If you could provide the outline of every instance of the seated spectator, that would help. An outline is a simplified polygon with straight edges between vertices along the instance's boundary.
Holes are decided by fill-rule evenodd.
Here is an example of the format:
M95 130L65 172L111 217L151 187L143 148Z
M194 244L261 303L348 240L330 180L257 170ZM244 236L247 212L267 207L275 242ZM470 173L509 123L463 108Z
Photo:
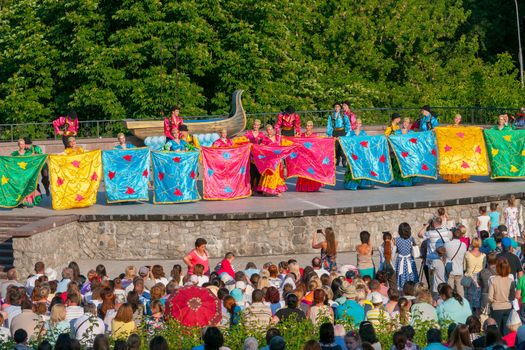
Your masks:
M336 344L335 341L334 327L332 323L324 323L320 325L319 335L319 341L322 350L343 350L340 345Z
M40 332L41 327L39 322L40 320L37 314L33 312L33 304L28 300L23 300L21 306L22 312L13 318L10 324L10 331L12 336L14 337L16 330L22 329L25 331L26 335L29 339L37 337Z
M133 310L131 304L125 303L120 306L113 321L111 326L112 332L113 337L117 339L122 338L126 338L136 329L136 325L133 319Z
M358 333L354 331L349 331L351 332L346 333L344 339L347 350L358 350L360 347L360 338Z
M109 339L107 335L105 334L100 334L96 336L93 342L93 350L110 350Z
M232 263L235 259L235 255L231 252L227 252L223 260L219 263L217 271L217 274L220 276L224 273L230 276L231 278L235 278L235 272L233 268Z
M432 304L433 302L431 294L428 289L424 288L417 291L415 301L410 310L412 323L417 319L423 321L433 321L437 320L437 314L436 310Z
M243 350L258 350L259 348L257 339L253 337L249 337L245 339L243 346Z
M522 323L520 318L518 314L515 310L512 310L506 322L506 328L507 326L508 333L502 338L503 340L509 348L514 348L516 344L517 331L521 327Z
M16 344L14 348L12 349L17 350L33 350L31 347L27 346L28 337L28 333L23 329L19 329L14 332L13 337Z
M79 294L75 293L68 293L66 303L67 307L66 308L66 320L69 321L75 320L84 314L84 310L82 306L80 306L80 302L81 302Z
M396 331L393 335L393 345L391 350L405 350L407 342L407 338L405 333L401 331Z
M363 349L364 349L363 345L364 343L368 343L374 350L382 350L381 344L380 343L376 335L375 329L371 322L367 321L363 321L359 326L359 336L361 340Z
M274 317L274 322L286 322L291 319L295 319L298 323L299 322L303 321L306 317L305 313L302 310L298 308L298 304L299 300L296 294L292 293L288 293L285 298L286 304L286 308L282 308L277 311Z
M276 336L272 338L269 345L269 350L285 350L286 348L286 343L284 339L280 336Z
M46 334L47 338L51 344L55 344L60 334L66 333L70 333L70 322L66 318L66 309L65 305L61 304L55 304L51 309L51 313L49 321L45 324Z
M105 326L103 320L96 316L97 312L95 304L87 304L84 308L84 314L75 320L72 328L74 337L85 347L92 347L94 342L95 337L100 334L104 334L105 330Z
M334 321L334 317L333 310L327 303L326 296L326 292L322 289L319 288L314 290L313 296L313 300L312 304L308 309L306 314L308 319L310 319L314 325L320 322L322 323L328 320L332 322Z
M374 326L379 325L382 321L389 320L390 317L383 307L383 299L381 294L377 292L373 292L371 295L371 301L373 305L373 309L367 312L366 319Z
M280 337L281 333L280 332L277 328L271 327L273 328L269 328L266 332L265 338L267 346L261 348L260 350L269 350L270 343L273 338L276 337Z
M70 268L64 268L62 271L62 278L60 282L58 283L56 292L58 293L62 293L66 292L69 284L72 280L73 276L73 270Z
M356 301L357 295L355 286L351 284L344 280L339 288L342 294L342 299L345 301L341 303L336 307L335 318L338 320L347 318L351 318L355 326L358 326L365 318L364 308Z
M246 308L243 312L245 316L246 322L250 327L259 328L263 328L267 327L270 323L272 315L270 307L269 307L263 303L263 297L264 295L262 291L257 289L252 292L252 304Z
M278 310L282 308L283 304L281 302L280 294L278 289L274 286L270 286L266 291L265 297L264 299L267 304L269 304L270 308L272 312L272 316L274 316Z
M169 350L169 346L165 338L161 336L156 336L152 338L149 343L149 350Z
M422 350L447 350L448 348L441 343L441 331L438 329L432 328L427 331L426 335L427 341L427 346Z
M463 298L457 293L453 290L451 286L447 284L442 284L439 289L440 296L443 301L437 306L436 310L439 321L447 320L451 320L452 322L464 324L466 320L472 313L470 306L467 300Z
M449 348L457 350L470 349L473 347L470 337L470 334L468 330L468 326L464 324L460 324L455 327L450 338L449 343Z

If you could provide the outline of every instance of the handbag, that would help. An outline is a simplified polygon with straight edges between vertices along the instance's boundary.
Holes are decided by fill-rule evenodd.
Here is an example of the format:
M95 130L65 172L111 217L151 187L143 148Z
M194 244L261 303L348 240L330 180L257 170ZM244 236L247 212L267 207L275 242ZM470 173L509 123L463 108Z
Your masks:
M421 253L420 248L416 243L414 239L412 237L412 241L411 254L414 259L417 259L421 257Z

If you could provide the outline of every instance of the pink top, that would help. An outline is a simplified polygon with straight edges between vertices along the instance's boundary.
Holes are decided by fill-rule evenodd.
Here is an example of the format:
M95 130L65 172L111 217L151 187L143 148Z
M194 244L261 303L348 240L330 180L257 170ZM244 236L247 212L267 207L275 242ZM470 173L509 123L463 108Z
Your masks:
M200 264L204 266L204 274L207 274L209 271L208 259L208 255L206 251L204 257L200 256L194 248L189 254L190 259L191 263L191 267L188 267L188 274L193 274L193 268L196 264Z
M250 130L246 132L244 136L251 142L249 143L254 143L259 144L264 140L265 136L263 132L259 131L257 135L258 136L254 136L253 130Z
M164 121L164 135L169 139L173 139L173 137L171 133L172 128L176 128L178 130L181 124L182 125L184 120L180 117L176 116L177 117L172 117L170 116L169 118L165 118Z
M312 134L308 135L307 136L306 132L305 132L301 134L301 137L317 137L317 133L313 132Z
M356 129L357 125L356 122L357 119L354 113L345 111L344 113L349 119L351 125L351 129L353 130Z
M233 146L233 141L230 139L226 139L224 140L220 138L220 139L217 140L213 142L212 147L216 148L231 147Z
M280 146L281 144L281 136L279 135L275 135L275 142L270 139L269 137L265 136L266 137L262 140L261 144L266 145L270 145L268 146L275 145Z
M275 129L277 134L280 134L280 129L283 128L287 130L295 129L295 134L300 134L301 130L300 116L296 113L292 114L287 114L279 113L277 122L275 125Z
M69 136L74 136L77 134L79 125L78 120L78 118L72 119L68 117L60 116L60 117L54 120L52 124L54 128L55 134L59 134L60 131L63 126L64 135Z

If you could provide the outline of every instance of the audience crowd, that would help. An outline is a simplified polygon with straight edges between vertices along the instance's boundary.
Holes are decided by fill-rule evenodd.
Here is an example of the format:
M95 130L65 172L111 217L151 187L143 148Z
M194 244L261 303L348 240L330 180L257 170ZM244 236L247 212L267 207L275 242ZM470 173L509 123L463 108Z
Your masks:
M407 223L400 223L397 232L383 232L383 242L374 248L369 231L362 231L359 236L361 242L356 248L356 265L337 261L337 240L332 228L317 231L312 238L312 247L322 252L303 267L294 259L258 266L250 262L242 269L236 267L234 254L229 251L217 266L209 266L206 239L198 238L194 248L183 260L187 267L176 265L167 273L161 265L136 267L128 266L119 276L109 276L102 264L82 275L78 263L72 262L58 274L42 262L36 262L33 275L21 279L15 267L8 270L6 279L0 282L0 344L14 344L14 349L145 349L168 349L168 342L159 333L166 325L165 307L169 296L183 286L207 287L221 302L222 321L202 329L202 344L194 349L226 349L225 332L241 325L267 333L264 341L248 336L244 342L243 349L287 349L287 341L277 327L282 322L312 323L319 332L304 343L303 349L343 350L370 349L380 350L425 349L525 349L525 307L522 303L525 286L523 267L525 260L525 246L521 249L519 232L511 237L505 224L506 215L499 216L496 205L491 205L489 215L486 207L480 207L476 232L468 232L466 226L454 223L442 207L423 228L415 230ZM414 339L416 329L425 324L427 345L417 344ZM392 348L386 349L378 337L378 331L390 333ZM516 205L511 198L509 205Z

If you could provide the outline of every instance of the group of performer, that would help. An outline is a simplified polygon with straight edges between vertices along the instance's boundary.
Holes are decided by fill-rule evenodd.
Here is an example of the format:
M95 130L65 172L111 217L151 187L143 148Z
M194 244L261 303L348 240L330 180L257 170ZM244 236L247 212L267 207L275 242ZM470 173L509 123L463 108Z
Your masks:
M325 137L325 135L319 135L313 131L314 125L312 121L307 121L305 131L301 133L301 118L292 106L288 106L277 118L275 125L267 124L264 132L260 130L262 125L259 119L254 120L252 129L245 132L242 138L229 139L226 129L220 130L218 138L211 147L230 147L247 142L254 144L274 146L290 146L294 143L288 138L281 136L294 137ZM367 135L362 122L352 111L348 101L334 103L332 112L327 116L326 136L337 138L344 136L354 137ZM179 152L201 149L198 138L191 134L180 115L180 108L176 106L171 109L170 117L164 119L164 134L167 139L163 150ZM420 117L413 122L407 117L403 118L399 113L393 113L389 124L384 132L387 137L415 132L432 130L439 125L438 118L426 104L420 110ZM283 162L272 172L260 174L252 158L250 170L253 191L270 196L280 196L287 188L285 181L285 167ZM61 136L65 149L63 154L68 155L82 154L84 150L75 143L79 128L79 122L75 110L65 116L61 116L52 122L56 135ZM340 143L336 141L336 165L340 164L347 167L344 184L344 188L353 190L374 186L370 181L353 179ZM15 156L42 154L42 148L33 144L29 138L18 140L18 149L10 155ZM411 186L418 182L418 178L403 178L396 158L391 156L394 179L390 186ZM509 123L510 119L520 121L525 118L525 110L515 118L505 113L499 116L495 130L505 131L514 128L515 123ZM319 182L299 177L296 184L296 191L303 192L318 191L323 185ZM42 198L39 187L22 201L24 206L32 206L38 204ZM468 181L469 176L453 174L440 174L444 179L452 183ZM128 149L136 147L127 142L124 134L120 133L117 137L118 144L115 149ZM42 181L46 194L49 195L49 172L46 165L42 170ZM462 118L458 113L449 127L461 127Z

